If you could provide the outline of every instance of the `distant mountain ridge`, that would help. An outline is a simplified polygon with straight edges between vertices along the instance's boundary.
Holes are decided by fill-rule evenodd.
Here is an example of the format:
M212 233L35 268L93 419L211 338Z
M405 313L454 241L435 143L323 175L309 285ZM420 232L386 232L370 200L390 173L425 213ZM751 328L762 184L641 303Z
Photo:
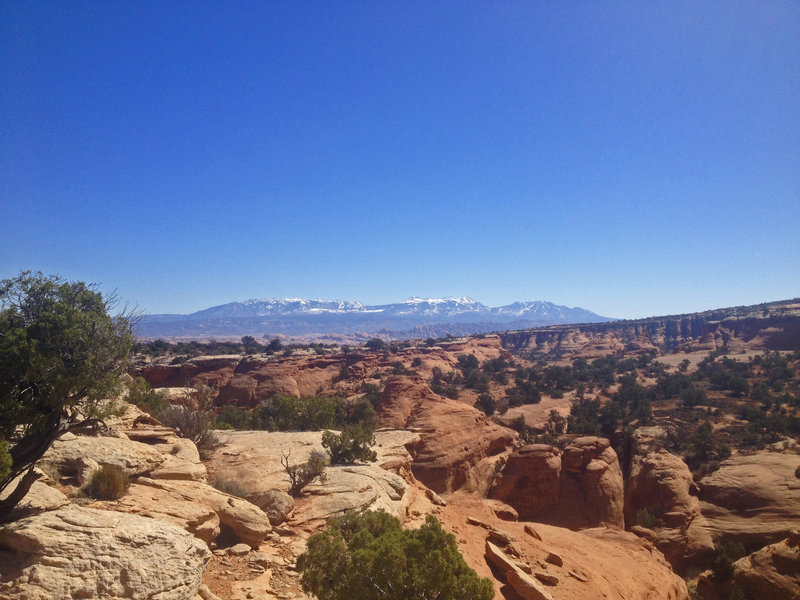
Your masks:
M490 307L468 297L426 298L413 297L399 303L376 305L366 305L356 300L337 300L290 298L253 299L214 306L188 315L166 314L143 315L138 324L136 332L139 337L224 337L244 335L264 336L283 335L288 337L303 336L349 335L360 332L412 338L412 330L431 329L444 332L448 325L459 325L453 333L476 333L494 330L513 323L513 327L598 322L613 320L582 308L564 306L545 301L516 302L501 307Z

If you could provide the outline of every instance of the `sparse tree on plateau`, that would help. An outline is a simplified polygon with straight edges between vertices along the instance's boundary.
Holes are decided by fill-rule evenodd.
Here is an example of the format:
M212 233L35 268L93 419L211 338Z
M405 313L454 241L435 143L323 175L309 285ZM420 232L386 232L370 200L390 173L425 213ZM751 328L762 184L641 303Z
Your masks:
M376 337L370 339L365 343L365 347L371 350L379 351L386 349L387 345L382 339Z
M0 492L12 487L6 499L0 502L0 519L24 497L37 477L33 467L55 440L64 433L94 423L111 413L112 408L101 400L115 397L120 391L133 341L130 318L123 316L110 317L109 312L113 307L113 298L104 298L95 286L79 282L70 282L40 273L22 272L17 278L0 281L0 439Z

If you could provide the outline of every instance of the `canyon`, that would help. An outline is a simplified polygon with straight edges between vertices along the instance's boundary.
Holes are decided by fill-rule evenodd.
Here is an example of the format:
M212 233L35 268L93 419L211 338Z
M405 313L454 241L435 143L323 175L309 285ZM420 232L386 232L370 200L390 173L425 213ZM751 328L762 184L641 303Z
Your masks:
M800 303L784 303L763 308L632 322L556 326L455 339L419 341L380 350L355 347L318 354L310 348L283 354L202 356L176 361L174 355L136 357L132 372L179 404L203 386L213 389L215 410L255 411L276 397L336 397L353 404L371 391L377 420L375 462L327 466L326 481L313 480L297 498L290 497L282 456L301 464L315 451L324 451L321 431L220 431L222 444L202 459L195 445L132 404L97 430L64 435L39 464L41 477L10 522L0 527L0 598L69 597L101 590L107 598L306 599L294 564L308 540L331 517L351 511L384 510L414 528L432 514L453 534L468 565L493 582L496 598L728 599L734 586L748 597L786 599L800 596L800 448L795 434L782 434L757 448L740 443L745 422L736 411L755 401L710 386L706 405L682 407L673 399L653 396L653 414L646 424L633 419L608 436L558 430L552 412L570 419L572 406L613 401L622 388L623 374L607 385L566 384L560 389L539 378L540 401L507 407L509 412L489 414L477 408L487 396L501 406L521 374L609 357L630 363L640 383L653 386L673 375L702 373L709 353L719 352L728 369L776 352L796 367L799 363ZM706 418L713 422L715 440L728 440L733 450L706 473L693 464L690 451L675 441ZM103 465L116 465L132 477L129 491L117 500L92 500L79 494L80 485ZM745 554L732 562L730 577L722 581L712 570L719 546L730 541L742 544ZM487 377L469 387L465 356L473 356ZM437 378L464 372L455 395ZM796 372L784 380L782 389L791 399L799 386ZM752 367L751 390L759 385L759 367ZM225 491L222 481L238 485L235 495ZM148 579L141 574L157 568L163 576ZM782 408L791 417L795 409L788 401Z

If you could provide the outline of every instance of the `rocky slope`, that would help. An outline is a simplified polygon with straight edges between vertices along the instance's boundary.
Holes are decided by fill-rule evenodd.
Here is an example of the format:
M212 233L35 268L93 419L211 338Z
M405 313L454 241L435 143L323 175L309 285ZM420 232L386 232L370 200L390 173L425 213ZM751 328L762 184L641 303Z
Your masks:
M413 378L406 378L395 395L411 399L404 418L412 427L377 431L378 460L374 464L328 467L328 481L309 485L302 497L283 505L288 482L280 461L283 455L300 462L312 449L320 449L320 433L230 432L207 465L214 477L239 482L250 501L220 492L207 483L206 465L199 461L195 447L131 406L126 416L109 422L101 435L70 435L55 444L42 464L57 486L69 494L101 464L119 465L134 479L129 491L118 500L88 502L37 483L14 523L0 527L0 598L78 597L199 599L305 599L292 566L305 545L305 539L330 517L348 510L383 509L393 513L410 526L419 525L427 514L436 514L456 536L470 566L493 578L499 597L531 597L524 589L543 588L552 597L686 599L685 586L653 546L614 527L580 532L540 524L528 532L525 523L498 520L517 518L513 508L483 499L490 479L470 484L470 474L487 461L498 469L513 437L505 429L478 417L471 407L425 392ZM595 465L608 450L600 441L584 439L565 452L565 472L591 479ZM497 558L486 555L487 539L513 564L513 573L497 566ZM442 489L444 500L420 480L418 473ZM446 438L443 432L455 422L458 438ZM500 453L491 457L491 440L500 440ZM630 576L630 565L648 576L642 580ZM444 449L454 445L470 447L449 455ZM421 457L430 459L419 469L414 464ZM505 529L509 537L495 533L491 529ZM437 446L436 431L443 435Z
M800 527L800 481L795 474L800 465L800 456L794 453L761 452L750 455L734 456L722 462L719 470L701 479L699 484L700 509L707 520L710 533L715 540L731 540L741 542L748 549L758 548L766 543L778 542Z
M516 437L515 432L493 423L481 412L469 405L434 394L422 379L413 377L396 377L388 380L379 407L379 419L383 426L409 428L419 432L420 439L412 448L414 458L412 469L415 476L427 486L437 492L453 491L464 487L473 491L485 491L496 469L496 463L500 455L510 450Z
M624 351L630 353L654 351L709 352L725 345L734 353L744 350L793 350L800 347L800 303L796 300L749 307L743 307L668 317L656 317L647 319L576 325L563 325L517 331L511 331L500 334L504 348L541 355L557 354L561 356L595 358Z

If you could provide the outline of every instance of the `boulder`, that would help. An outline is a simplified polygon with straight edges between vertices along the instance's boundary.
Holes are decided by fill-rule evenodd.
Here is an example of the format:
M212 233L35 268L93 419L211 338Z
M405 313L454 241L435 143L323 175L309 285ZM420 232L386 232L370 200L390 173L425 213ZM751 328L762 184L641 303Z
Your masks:
M538 580L519 570L512 570L507 575L508 583L523 600L553 600L553 596L548 592Z
M561 471L561 451L556 447L543 444L531 444L514 451L509 457L500 475L495 481L490 493L490 497L499 499L515 508L520 518L524 520L534 519L544 510L557 504L559 499Z
M70 506L25 518L0 527L0 597L22 600L40 600L52 598L77 598L191 600L198 591L203 571L211 553L204 543L188 533L172 525L135 515Z
M121 468L132 477L147 475L154 478L205 481L207 471L200 460L195 445L189 440L177 437L172 430L137 430L142 437L137 440L126 434L125 437L93 436L70 436L55 441L40 461L49 465L64 475L74 474L80 483L87 476L87 472L104 465L113 465ZM147 432L154 434L148 437Z
M9 516L9 521L17 520L23 517L42 512L57 509L70 503L69 499L62 493L58 490L40 481L34 481L34 482L26 495L14 508ZM9 484L0 494L0 500L5 499L16 487L18 482L22 475Z
M278 489L272 489L262 492L256 492L247 495L246 499L263 510L268 515L271 525L279 525L284 522L294 506L294 499L288 493Z
M112 465L121 468L130 476L139 476L149 473L161 465L165 459L165 455L148 445L122 438L101 436L95 437L81 435L55 441L40 461L53 467L63 475L73 474L77 476L87 468L87 458L100 465Z
M734 580L745 593L748 598L757 598L775 600L790 600L800 598L800 531L795 531L787 538L777 543L769 545L737 561L734 565Z
M160 488L138 482L133 482L127 493L113 504L113 508L120 511L134 513L143 516L167 522L180 527L207 543L216 540L220 533L220 519L217 513L211 508L184 493L166 487Z
M223 493L203 482L175 480L158 480L146 478L140 478L137 483L170 493L174 498L197 504L211 510L217 515L221 529L226 530L238 541L256 548L271 532L271 526L268 516L260 509L246 500ZM213 527L213 521L205 520L202 525L207 529ZM197 508L198 514L204 515L203 509ZM153 513L161 512L154 508Z

